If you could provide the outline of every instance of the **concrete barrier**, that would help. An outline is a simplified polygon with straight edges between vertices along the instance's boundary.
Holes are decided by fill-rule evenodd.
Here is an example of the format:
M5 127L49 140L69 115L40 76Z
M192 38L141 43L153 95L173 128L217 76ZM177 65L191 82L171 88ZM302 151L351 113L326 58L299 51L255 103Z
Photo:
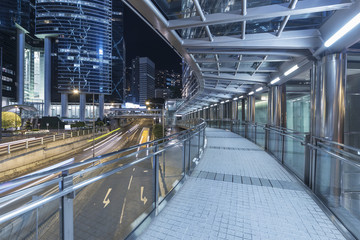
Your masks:
M4 156L0 156L0 182L8 181L9 180L23 175L37 170L46 166L54 164L60 161L63 156L72 155L78 152L83 151L83 149L92 145L92 142L88 142L89 139L92 139L92 135L85 135L61 140L54 142L50 142L40 145L17 151ZM104 134L104 132L97 134Z

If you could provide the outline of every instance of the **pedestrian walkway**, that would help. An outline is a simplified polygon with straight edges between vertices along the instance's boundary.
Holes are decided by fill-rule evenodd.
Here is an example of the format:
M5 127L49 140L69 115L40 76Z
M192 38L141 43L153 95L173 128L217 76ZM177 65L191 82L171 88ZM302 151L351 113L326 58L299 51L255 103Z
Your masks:
M206 132L207 140L207 147L198 165L193 173L185 182L182 188L169 202L140 237L145 240L154 239L304 239L345 239L335 226L306 192L302 185L275 160L255 144L231 132L217 129L208 128Z

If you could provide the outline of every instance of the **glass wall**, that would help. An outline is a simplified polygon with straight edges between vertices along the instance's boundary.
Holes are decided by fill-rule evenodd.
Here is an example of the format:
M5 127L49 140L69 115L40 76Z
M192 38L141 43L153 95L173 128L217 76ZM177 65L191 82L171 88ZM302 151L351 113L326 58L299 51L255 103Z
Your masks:
M258 123L266 124L267 122L268 104L268 93L261 93L263 94L256 95L255 104L255 122Z
M311 85L310 84L310 71L307 71L302 74L300 74L297 78L287 82L286 85L286 128L291 129L298 132L308 133L310 130L310 89Z

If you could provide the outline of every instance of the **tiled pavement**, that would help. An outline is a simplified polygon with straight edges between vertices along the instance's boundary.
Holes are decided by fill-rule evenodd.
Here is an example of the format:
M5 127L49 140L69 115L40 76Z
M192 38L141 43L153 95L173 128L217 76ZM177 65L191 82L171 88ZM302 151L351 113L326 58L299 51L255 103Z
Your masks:
M270 156L253 143L230 132L216 129L207 129L207 148L199 164L193 173L186 181L182 188L169 202L140 237L145 240L152 239L344 239L342 235L297 181Z

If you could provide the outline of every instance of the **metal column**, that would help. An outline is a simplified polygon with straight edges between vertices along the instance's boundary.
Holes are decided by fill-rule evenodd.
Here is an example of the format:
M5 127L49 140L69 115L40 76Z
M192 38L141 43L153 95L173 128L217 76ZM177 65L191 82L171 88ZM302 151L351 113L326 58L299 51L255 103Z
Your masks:
M66 93L61 93L61 117L63 118L67 118L68 116L68 94Z
M45 116L49 116L50 114L51 100L51 38L47 37L44 40L44 60L45 64L44 75L45 80L44 83L44 110L43 115Z
M314 105L315 113L314 117L320 119L316 122L320 126L315 126L311 131L319 137L325 138L340 143L344 143L345 104L346 84L346 54L342 53L337 54L331 54L322 58L321 67L321 74L317 74L320 78L315 79L321 83L315 83L314 86L317 86L321 89L314 89L315 94L320 92L320 95L316 95ZM331 159L324 161L324 159L318 165L321 172L317 173L319 181L326 183L329 182L330 184L329 188L319 187L318 191L322 194L330 195L330 201L332 205L336 207L340 204L342 167L340 160ZM315 108L317 104L320 108Z
M17 84L17 96L18 104L24 104L24 64L25 44L25 33L23 29L18 28L17 31L17 66L16 70Z
M248 111L247 118L248 116L247 120L252 123L255 122L255 97L253 96L249 96L248 99Z
M80 96L80 106L79 113L80 121L83 121L81 122L85 121L85 116L86 100L86 95L85 93L81 93Z
M104 118L104 94L99 94L99 117L102 121Z

